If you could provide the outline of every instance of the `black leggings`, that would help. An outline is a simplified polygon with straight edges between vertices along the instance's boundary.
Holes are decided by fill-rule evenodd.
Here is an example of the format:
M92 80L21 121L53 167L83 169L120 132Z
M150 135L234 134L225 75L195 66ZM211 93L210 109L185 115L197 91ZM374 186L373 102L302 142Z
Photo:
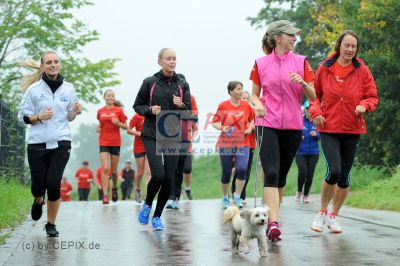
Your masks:
M180 199L182 183L183 183L183 174L190 174L192 171L192 154L188 154L190 155L179 155L177 166L177 168L175 172L175 179L170 183L170 187L171 187L169 199L172 200L178 200Z
M78 188L79 201L88 201L88 197L90 192L90 188Z
M347 134L325 133L321 133L321 145L325 158L327 165L327 172L324 178L326 183L333 185L337 184L340 188L347 188L350 183L350 175L351 169L353 165L355 157L360 140L360 134Z
M43 197L47 190L48 201L57 201L60 197L60 190L61 182L65 167L70 157L71 145L70 141L59 141L58 143L59 147L55 149L46 149L46 144L28 144L27 153L28 151L28 159L31 175L31 192L34 197Z
M158 153L162 153L161 146L156 144L156 140L152 139L143 139L144 145L152 176L148 184L147 189L147 193L145 201L147 205L151 206L154 199L157 193L158 193L157 205L153 216L156 217L160 217L165 206L168 200L170 192L170 183L175 177L175 171L177 167L178 159L178 155L162 155Z
M262 142L260 150L260 159L263 170L265 174L264 187L274 187L283 188L286 184L286 178L302 139L302 130L280 130L259 126L257 128L259 136L262 137Z
M296 155L296 162L298 170L298 192L302 192L303 190L303 185L304 187L304 195L309 195L309 193L312 183L315 169L319 158L319 154L310 154L306 155Z
M246 180L240 197L241 197L242 200L245 200L246 196L246 188L250 177L251 171L252 162L255 149L251 148L250 149L249 158L247 167L247 171ZM234 175L233 180L231 186L231 188L232 196L236 190L236 188L235 183L237 178L237 174L236 169Z

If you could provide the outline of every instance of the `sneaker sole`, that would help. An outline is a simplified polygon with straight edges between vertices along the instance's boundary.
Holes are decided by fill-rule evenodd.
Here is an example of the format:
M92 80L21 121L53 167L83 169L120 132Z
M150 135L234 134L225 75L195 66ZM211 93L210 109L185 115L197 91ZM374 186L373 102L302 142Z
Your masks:
M163 231L165 229L163 228L153 228L154 231Z
M330 227L328 227L330 231L330 233L334 234L338 234L342 233L342 230L331 230Z
M315 232L321 233L323 230L323 229L316 228L310 227L311 230Z

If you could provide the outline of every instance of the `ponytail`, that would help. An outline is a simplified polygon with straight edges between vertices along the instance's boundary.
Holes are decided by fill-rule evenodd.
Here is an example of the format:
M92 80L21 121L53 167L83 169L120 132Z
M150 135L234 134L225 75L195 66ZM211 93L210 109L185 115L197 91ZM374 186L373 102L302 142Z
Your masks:
M276 43L274 38L273 37L274 35L269 35L268 32L266 32L262 40L262 48L265 54L270 54L276 46ZM280 34L275 34L275 35L279 35Z
M22 91L26 91L26 89L34 83L40 80L41 76L43 72L40 67L40 64L33 60L26 60L21 63L21 65L24 67L35 69L35 72L31 74L24 75L22 79L21 86Z

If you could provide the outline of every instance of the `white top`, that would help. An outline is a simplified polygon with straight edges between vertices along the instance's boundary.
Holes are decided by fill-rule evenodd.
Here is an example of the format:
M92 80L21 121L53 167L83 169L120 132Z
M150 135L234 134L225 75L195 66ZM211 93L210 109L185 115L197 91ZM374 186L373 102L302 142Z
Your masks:
M19 118L23 123L23 117L26 116L37 115L51 107L53 112L53 117L48 120L42 120L42 123L38 122L31 125L28 140L28 144L46 143L46 149L54 149L58 147L58 141L64 140L71 141L71 131L68 123L69 121L68 115L72 110L73 106L78 100L75 90L72 84L63 81L63 84L53 93L48 85L41 78L40 80L31 85L26 91L21 101L19 112Z

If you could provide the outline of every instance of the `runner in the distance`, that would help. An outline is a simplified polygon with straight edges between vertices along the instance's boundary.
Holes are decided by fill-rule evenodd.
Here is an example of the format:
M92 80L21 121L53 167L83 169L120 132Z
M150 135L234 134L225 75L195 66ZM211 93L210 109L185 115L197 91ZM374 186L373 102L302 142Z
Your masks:
M115 106L116 99L115 98L115 94L113 90L107 89L104 94L104 98L106 105L97 111L97 118L100 123L99 131L100 130L99 138L100 154L100 159L102 171L103 204L109 204L108 189L108 172L111 171L112 179L112 199L115 203L118 199L117 181L118 177L117 168L119 160L120 149L121 143L120 128L127 129L126 122L127 118L122 108L118 106Z

